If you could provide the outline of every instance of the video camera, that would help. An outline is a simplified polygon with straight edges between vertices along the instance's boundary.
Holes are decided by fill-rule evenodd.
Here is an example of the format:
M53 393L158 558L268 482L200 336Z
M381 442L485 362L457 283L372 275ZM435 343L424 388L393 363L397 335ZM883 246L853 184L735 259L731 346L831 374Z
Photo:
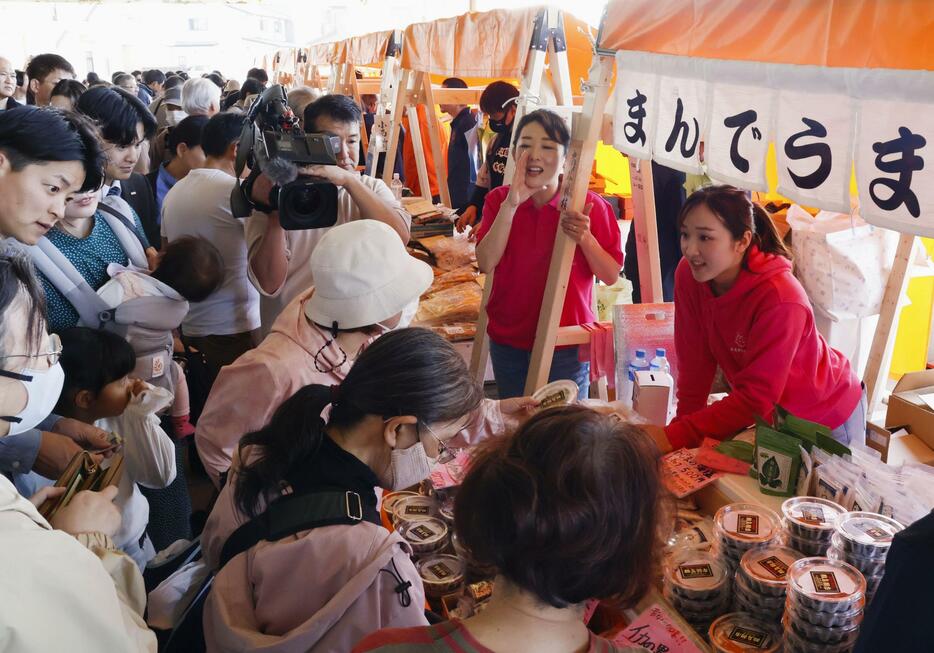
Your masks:
M336 223L338 190L334 184L299 174L297 167L307 165L338 165L337 153L341 147L340 138L326 134L305 134L288 104L285 89L280 85L272 85L255 100L248 111L237 150L236 171L238 179L247 164L251 170L249 176L235 186L231 194L231 209L234 217L248 217L254 209L270 212L278 209L280 224L285 230L297 230L330 227ZM251 199L254 182L261 173L265 173L276 185L270 193L268 205Z

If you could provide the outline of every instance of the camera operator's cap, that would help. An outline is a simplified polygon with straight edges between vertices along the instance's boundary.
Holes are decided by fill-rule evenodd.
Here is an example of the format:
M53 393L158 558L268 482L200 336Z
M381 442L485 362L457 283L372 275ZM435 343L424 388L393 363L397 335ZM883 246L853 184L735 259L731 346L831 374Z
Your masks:
M397 232L386 224L375 220L363 219L333 227L321 238L310 258L314 281L314 292L305 305L305 315L316 324L329 328L336 321L339 329L352 329L372 325L397 315L409 304L417 299L430 287L434 277L431 267L409 255Z

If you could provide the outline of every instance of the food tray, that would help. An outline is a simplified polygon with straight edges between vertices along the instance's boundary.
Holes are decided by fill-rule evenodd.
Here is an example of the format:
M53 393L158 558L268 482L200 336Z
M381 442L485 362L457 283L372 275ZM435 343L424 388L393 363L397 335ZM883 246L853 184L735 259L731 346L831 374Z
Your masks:
M888 517L879 514L866 512L849 512L838 517L836 524L836 531L839 536L842 550L865 558L878 558L886 555L891 545L893 536L905 528L900 523Z
M719 559L707 552L688 549L676 553L672 556L665 570L665 586L676 596L693 601L707 601L712 602L730 592L727 571Z
M464 580L464 565L457 557L443 554L424 558L416 564L428 596L437 598L454 591Z
M710 619L710 615L721 614L727 611L730 601L730 595L725 593L709 600L702 600L698 601L687 599L671 592L668 588L663 588L663 595L667 601L683 615L688 614L697 617Z
M848 612L859 606L863 605L866 588L866 582L862 574L854 567L844 562L822 557L811 557L798 560L789 568L788 575L789 601L796 602L802 609L824 612Z
M780 630L774 625L742 612L734 612L721 616L712 623L708 632L711 648L714 653L740 653L746 651L756 651L762 653L774 653L781 649L782 639Z
M754 545L768 543L776 537L780 529L780 520L774 511L757 504L741 503L735 503L723 506L716 513L714 521L718 534L726 544L731 545L744 551Z
M815 497L794 497L787 500L782 504L783 524L789 532L802 539L828 539L834 531L836 519L842 514L846 512L844 508L835 502Z
M753 549L745 553L740 562L739 569L739 575L743 576L749 588L758 594L781 597L785 597L787 585L787 570L794 562L803 557L798 551L786 547L774 545L768 545Z
M449 541L449 528L441 519L428 519L420 521L407 522L403 524L400 530L400 534L411 546L416 555L426 555L444 549Z

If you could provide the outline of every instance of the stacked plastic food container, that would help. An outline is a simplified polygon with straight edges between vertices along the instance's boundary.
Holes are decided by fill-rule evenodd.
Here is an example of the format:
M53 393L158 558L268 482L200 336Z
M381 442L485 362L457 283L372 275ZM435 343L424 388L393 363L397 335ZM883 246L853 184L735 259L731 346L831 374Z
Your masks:
M709 640L713 653L738 653L748 651L759 653L776 653L782 650L782 637L781 630L774 624L766 622L750 614L742 612L735 612L721 616L712 623L709 630Z
M458 556L445 553L451 545L450 506L444 502L442 497L421 495L413 492L399 492L386 496L385 509L390 516L394 527L412 548L417 568L424 584L426 594L431 598L439 598L457 589L464 581L464 563Z
M743 555L748 551L759 546L771 544L777 539L780 533L780 521L775 512L760 505L745 503L735 503L720 507L714 518L714 528L716 549L722 564L726 567L731 578L739 566Z
M788 547L809 556L826 556L835 528L837 518L845 513L845 509L835 502L815 497L796 497L787 500L782 504L784 538Z
M796 561L788 570L788 592L783 623L785 630L785 653L844 653L850 651L855 643L862 620L866 597L866 583L862 574L848 563L824 557L808 557Z
M743 556L735 575L733 591L735 609L752 614L764 621L775 624L781 623L785 608L788 570L794 562L803 557L799 552L779 545L767 545L749 550Z
M866 581L867 602L871 601L883 576L886 558L895 534L904 528L899 522L879 514L864 512L849 512L838 516L835 532L832 537L828 556L833 559L847 562L862 573Z
M706 635L712 621L730 609L730 585L728 571L719 558L712 553L690 548L684 548L674 553L669 560L665 569L663 594L668 601L697 632Z

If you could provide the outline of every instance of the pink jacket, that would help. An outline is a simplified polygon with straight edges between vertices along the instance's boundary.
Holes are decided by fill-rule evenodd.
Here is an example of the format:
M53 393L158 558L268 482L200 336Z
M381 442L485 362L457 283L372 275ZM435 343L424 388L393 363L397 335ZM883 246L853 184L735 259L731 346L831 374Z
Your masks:
M425 625L423 584L410 557L412 550L399 534L367 522L352 526L336 525L309 530L274 542L262 542L230 560L217 575L203 615L208 651L259 651L289 653L349 651L363 637L382 628ZM235 505L233 489L240 459L235 459L228 482L223 488L201 535L205 561L213 570L218 565L221 551L229 535L246 520ZM503 434L514 425L505 423L497 402L484 400L467 427L451 442L454 447L469 446L487 437ZM403 608L394 589L398 583L387 570L394 564L402 578L411 582L411 605Z
M304 314L304 305L313 293L313 288L298 296L282 312L276 320L270 333L258 347L241 356L231 365L222 368L213 386L203 412L198 421L195 437L199 454L212 481L219 486L218 476L230 468L232 458L241 437L266 425L279 405L304 386L315 383L328 385L341 383L351 368L351 359L329 373L318 372L314 364L314 356L330 337L308 321ZM333 344L323 352L322 357L329 365L339 362L341 354Z

